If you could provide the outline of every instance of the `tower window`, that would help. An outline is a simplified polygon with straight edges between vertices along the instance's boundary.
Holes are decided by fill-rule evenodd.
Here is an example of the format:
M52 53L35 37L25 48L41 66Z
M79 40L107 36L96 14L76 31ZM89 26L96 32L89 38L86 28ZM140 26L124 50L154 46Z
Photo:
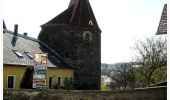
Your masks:
M89 22L89 26L90 24L92 27L93 23L91 19Z
M90 34L86 34L85 39L87 41L89 41L90 38Z
M92 35L90 31L84 31L83 34L83 40L90 42L92 39Z

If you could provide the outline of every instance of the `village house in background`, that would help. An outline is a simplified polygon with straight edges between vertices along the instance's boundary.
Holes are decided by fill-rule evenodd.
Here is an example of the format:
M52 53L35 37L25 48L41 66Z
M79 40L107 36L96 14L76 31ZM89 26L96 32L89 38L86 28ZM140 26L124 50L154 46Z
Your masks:
M51 48L56 52L63 57L63 59L72 64L76 67L74 78L75 80L75 88L77 89L84 90L96 90L100 89L101 77L101 31L98 25L91 7L89 1L90 0L71 0L71 1L67 9L57 16L48 22L40 26L42 27L41 31L38 37L39 41L40 40Z
M47 58L48 65L48 69L46 77L46 88L54 88L56 84L57 85L62 87L63 85L64 87L64 80L73 78L74 72L74 67L68 63L64 60L55 52L42 42L40 40L29 37L27 33L22 34L24 35L18 33L18 25L15 25L14 32L11 31L7 29L4 22L3 23L3 88L12 88L14 89L21 88L21 84L24 79L24 77L30 78L32 76L24 76L27 74L31 75L31 73L27 73L26 71L29 66L33 67L35 64L35 62L33 60L33 55L36 53L47 53L48 55L48 60ZM27 81L23 84L25 85L30 82L28 81Z

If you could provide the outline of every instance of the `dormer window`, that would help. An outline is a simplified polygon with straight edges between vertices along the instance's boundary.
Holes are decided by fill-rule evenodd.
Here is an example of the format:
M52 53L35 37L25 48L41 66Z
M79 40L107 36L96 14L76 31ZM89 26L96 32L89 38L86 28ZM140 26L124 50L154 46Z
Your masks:
M31 59L33 59L33 55L32 54L28 52L23 52Z
M19 53L17 49L13 49L13 51L19 58L23 58L23 56L20 52Z

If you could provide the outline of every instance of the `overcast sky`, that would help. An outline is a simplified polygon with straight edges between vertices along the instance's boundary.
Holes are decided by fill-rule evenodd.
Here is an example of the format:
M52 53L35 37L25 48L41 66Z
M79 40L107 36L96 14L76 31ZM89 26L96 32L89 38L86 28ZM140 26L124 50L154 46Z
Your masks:
M89 0L96 18L99 26L102 31L101 36L101 63L109 63L124 62L131 61L133 52L129 47L132 47L136 40L140 38L154 36L157 30L164 4L168 2L165 0ZM5 22L8 29L13 31L14 27L14 23L19 25L18 29L19 33L27 32L29 36L36 38L41 30L40 25L44 24L62 12L68 7L70 0L2 0L2 16Z

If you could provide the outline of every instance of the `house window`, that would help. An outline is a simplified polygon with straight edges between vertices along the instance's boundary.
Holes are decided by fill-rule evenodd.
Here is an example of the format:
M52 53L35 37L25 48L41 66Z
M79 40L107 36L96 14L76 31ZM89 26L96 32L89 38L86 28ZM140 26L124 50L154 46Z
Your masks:
M57 82L60 87L61 85L61 81L62 77L58 77L58 82Z
M15 86L15 76L11 75L9 75L8 78L8 83L7 81L8 85L8 88L14 88Z
M54 77L49 77L49 81L48 79L49 83L48 81L49 89L53 88L52 87L52 78Z

